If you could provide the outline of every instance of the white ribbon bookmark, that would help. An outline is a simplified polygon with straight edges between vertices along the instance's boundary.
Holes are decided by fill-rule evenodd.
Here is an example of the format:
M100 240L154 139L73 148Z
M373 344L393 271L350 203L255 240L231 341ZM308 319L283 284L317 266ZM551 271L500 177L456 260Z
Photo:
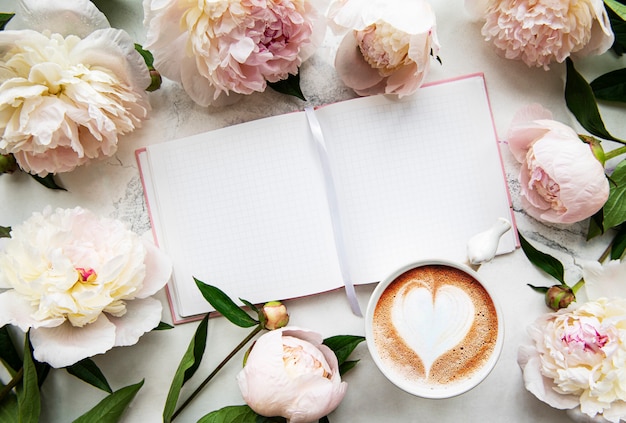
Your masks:
M319 155L322 170L324 177L325 186L333 229L334 237L341 271L347 296L353 313L358 316L362 317L362 313L357 299L354 286L347 267L346 252L342 228L339 213L336 192L328 159L324 136L319 122L312 107L306 107L305 112L311 132L315 141L315 147Z

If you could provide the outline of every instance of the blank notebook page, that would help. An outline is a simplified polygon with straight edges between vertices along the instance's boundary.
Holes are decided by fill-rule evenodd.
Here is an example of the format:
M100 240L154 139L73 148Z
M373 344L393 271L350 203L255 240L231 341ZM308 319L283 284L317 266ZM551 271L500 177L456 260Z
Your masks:
M322 107L316 111L323 129L338 197L351 275L356 284L379 281L399 266L424 258L448 258L463 262L466 258L466 242L475 234L491 227L499 217L512 219L504 175L483 78L479 75L421 88L413 97L400 100L380 96L353 100ZM512 229L501 240L498 253L511 252L515 247L516 241Z
M159 243L173 259L180 316L188 316L205 312L211 309L195 285L193 277L220 288L233 298L241 297L255 303L276 299L290 298L313 292L326 291L343 285L336 253L322 177L305 116L301 113L284 115L226 128L175 141L148 147L151 168L160 222L169 222L170 227L161 228Z

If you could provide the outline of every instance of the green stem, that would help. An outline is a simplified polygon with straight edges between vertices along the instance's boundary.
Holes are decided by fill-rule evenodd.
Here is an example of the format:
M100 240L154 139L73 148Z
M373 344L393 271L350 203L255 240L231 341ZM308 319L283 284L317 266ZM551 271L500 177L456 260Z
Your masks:
M626 154L626 145L625 145L605 153L605 160L607 161L622 154Z
M22 380L24 370L22 366L19 370L13 377L6 386L4 386L0 392L0 401L1 403L4 399L18 383Z
M222 361L196 389L187 399L173 414L171 418L172 422L180 413L199 393L210 381L226 364L238 352L257 334L262 330L261 325L257 325L251 333L247 336L232 350L230 354L225 357Z

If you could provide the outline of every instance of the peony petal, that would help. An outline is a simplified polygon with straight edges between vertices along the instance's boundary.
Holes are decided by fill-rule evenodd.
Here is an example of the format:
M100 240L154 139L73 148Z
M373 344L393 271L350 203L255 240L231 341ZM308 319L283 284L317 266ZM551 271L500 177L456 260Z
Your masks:
M335 68L344 84L349 87L358 92L380 84L384 79L377 70L371 67L364 59L360 51L354 34L351 32L346 34L341 43L336 54L335 63ZM379 93L385 92L383 84L382 89Z
M172 263L170 257L148 240L143 240L143 244L145 248L146 254L144 261L146 268L146 274L141 289L135 294L136 298L144 298L153 295L165 286L171 276L172 270Z
M591 32L591 38L588 44L574 54L576 56L598 55L607 51L613 44L615 37L603 0L590 0L594 9L596 20L593 21Z
M34 358L41 362L46 362L56 368L69 366L85 358L104 353L112 348L115 342L115 326L102 313L95 322L81 327L76 327L67 322L60 326L53 328L40 328L31 330L31 340L34 350Z
M532 352L533 347L527 346L521 346L518 352L518 362L522 368L523 372L523 378L526 389L542 401L554 408L561 409L568 409L573 408L579 405L578 398L572 395L561 395L552 389L553 385L552 381L541 374L541 365L539 356Z
M48 327L54 327L62 324L65 320L64 318L50 319L43 321L35 320L33 316L37 309L31 305L30 301L25 297L21 295L14 290L8 290L0 294L0 327L9 324L17 326L25 333L29 328Z
M59 2L47 0L19 0L17 13L6 26L6 29L30 29L40 32L47 30L66 36L72 34L83 38L97 29L109 28L110 25L105 15L89 0L78 0L64 1L63 6L59 6Z
M141 93L150 85L151 81L149 71L143 58L136 50L133 41L125 31L111 28L107 28L93 32L79 42L71 52L72 59L77 63L81 63L93 66L101 66L112 71L119 79L132 87L134 91Z
M596 300L602 297L619 297L626 298L626 269L626 261L612 260L607 263L603 264L596 261L586 261L582 263L582 274L585 281L584 290L587 296L588 300Z
M108 316L108 318L115 326L115 339L114 346L127 346L136 344L141 336L145 333L155 328L160 322L162 311L162 306L161 302L153 298L145 298L143 299L137 299L127 302L126 307L126 313L120 317Z

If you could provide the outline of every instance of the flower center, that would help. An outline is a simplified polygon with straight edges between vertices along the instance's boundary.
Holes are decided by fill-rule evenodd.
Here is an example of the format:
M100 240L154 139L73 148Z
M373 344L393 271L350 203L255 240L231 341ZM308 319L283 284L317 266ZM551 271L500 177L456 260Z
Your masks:
M598 353L610 340L608 335L600 333L592 324L584 324L577 320L573 325L567 328L561 339L565 343L569 345L567 346L580 348L585 352Z
M94 282L97 278L97 274L94 269L90 268L87 269L78 267L80 268L76 268L76 270L78 274L78 278L77 282L83 283L87 282L88 283Z
M531 147L527 153L527 165L530 172L530 175L528 183L528 188L537 192L550 206L554 210L564 214L567 210L560 198L560 185L555 181L539 166L535 157L533 148Z
M325 378L330 379L331 375L326 370L321 362L311 355L305 352L302 346L293 346L283 345L283 361L286 372L290 377L294 378L304 374L315 374Z
M409 45L408 34L395 30L390 24L383 22L370 25L364 29L359 31L355 31L355 36L364 59L373 67L378 69L384 77L393 73L397 68L408 65L413 62L408 55Z

